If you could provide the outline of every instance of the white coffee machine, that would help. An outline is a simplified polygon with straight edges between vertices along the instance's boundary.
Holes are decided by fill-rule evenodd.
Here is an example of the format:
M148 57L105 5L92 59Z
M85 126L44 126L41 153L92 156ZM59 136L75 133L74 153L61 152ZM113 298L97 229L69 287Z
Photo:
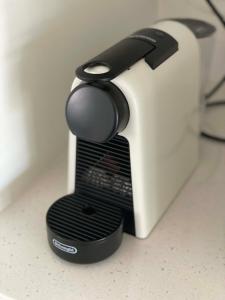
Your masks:
M189 27L176 20L166 20L134 33L78 68L71 92L66 105L66 117L70 130L68 172L68 195L55 202L48 211L47 217L48 237L50 246L57 255L72 262L89 263L104 259L114 252L120 245L123 231L142 239L147 237L192 173L198 162L199 148L199 104L201 83L200 78L201 68L199 42Z

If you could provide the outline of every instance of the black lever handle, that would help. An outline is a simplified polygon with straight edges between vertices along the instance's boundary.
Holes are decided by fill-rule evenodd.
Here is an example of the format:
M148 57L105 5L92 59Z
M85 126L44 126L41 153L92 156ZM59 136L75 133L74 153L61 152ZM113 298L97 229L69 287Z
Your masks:
M82 65L76 70L76 74L78 78L82 80L87 82L100 81L109 81L116 77L121 73L130 67L139 60L145 56L152 51L155 47L150 43L146 41L140 39L130 38L126 38L97 56L86 63ZM90 67L98 66L99 65L106 66L110 71L102 74L94 74L86 72L85 70Z

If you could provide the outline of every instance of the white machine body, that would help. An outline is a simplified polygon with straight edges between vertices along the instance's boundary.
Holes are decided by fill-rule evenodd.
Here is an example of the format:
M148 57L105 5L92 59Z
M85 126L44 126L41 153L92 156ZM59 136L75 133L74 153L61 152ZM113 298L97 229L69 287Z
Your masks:
M149 67L143 58L111 81L119 88L125 96L129 106L130 118L126 128L119 134L128 140L130 148L130 157L132 181L135 228L136 237L141 238L147 237L194 170L198 162L199 152L199 118L200 80L200 53L198 41L192 32L184 25L175 21L163 21L151 27L164 31L173 37L179 43L179 50L154 70ZM68 193L74 193L76 186L75 180L76 160L76 137L70 132L69 141L68 182ZM82 82L77 77L72 85L72 90ZM92 72L101 73L101 66L96 66Z

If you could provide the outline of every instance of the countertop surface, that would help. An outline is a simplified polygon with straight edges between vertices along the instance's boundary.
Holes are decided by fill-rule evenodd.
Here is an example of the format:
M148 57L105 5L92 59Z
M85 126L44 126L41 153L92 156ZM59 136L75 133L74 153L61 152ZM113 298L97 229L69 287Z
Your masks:
M17 300L34 299L95 300L99 299L164 300L225 300L225 145L202 140L201 147L200 163L192 176L151 234L146 240L139 240L131 236L124 234L122 245L114 255L102 262L90 265L75 265L62 260L55 255L49 248L47 241L45 221L46 212L51 204L61 196L65 194L66 178L66 160L60 160L44 174L23 194L19 198L0 214L0 299L13 299ZM224 119L225 110L220 110L221 121L217 130L225 128Z

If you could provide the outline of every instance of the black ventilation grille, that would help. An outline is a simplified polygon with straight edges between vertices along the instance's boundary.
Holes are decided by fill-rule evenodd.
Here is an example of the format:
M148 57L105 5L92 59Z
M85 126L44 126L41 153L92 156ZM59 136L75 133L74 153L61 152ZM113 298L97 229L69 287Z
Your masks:
M89 196L112 204L124 209L127 218L125 218L125 231L134 234L133 202L132 187L131 175L130 156L129 143L124 137L116 136L108 142L100 144L85 141L81 139L77 139L76 160L76 189L75 187L76 194Z
M123 221L121 210L117 207L98 200L91 199L86 196L76 195L72 195L66 196L54 203L48 212L47 217L48 226L54 233L62 238L70 240L77 240L86 242L89 241L95 241L100 240L110 235L118 229Z

